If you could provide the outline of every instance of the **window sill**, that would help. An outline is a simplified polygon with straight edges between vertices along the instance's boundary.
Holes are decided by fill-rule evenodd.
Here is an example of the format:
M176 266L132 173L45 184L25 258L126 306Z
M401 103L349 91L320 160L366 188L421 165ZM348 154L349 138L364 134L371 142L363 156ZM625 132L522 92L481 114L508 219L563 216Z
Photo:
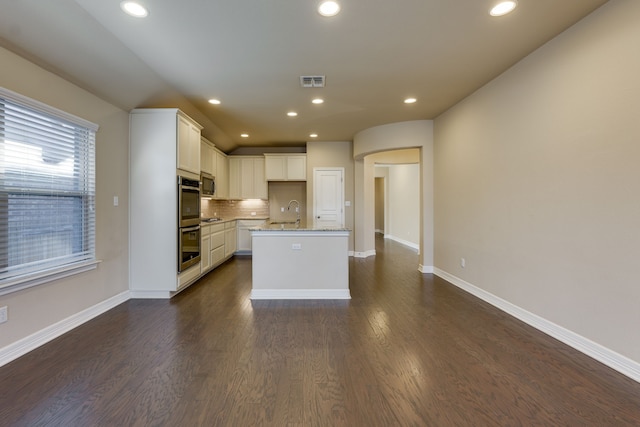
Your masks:
M47 283L84 272L96 269L101 260L93 260L89 261L84 261L44 271L7 280L0 283L0 296L8 294L35 286Z

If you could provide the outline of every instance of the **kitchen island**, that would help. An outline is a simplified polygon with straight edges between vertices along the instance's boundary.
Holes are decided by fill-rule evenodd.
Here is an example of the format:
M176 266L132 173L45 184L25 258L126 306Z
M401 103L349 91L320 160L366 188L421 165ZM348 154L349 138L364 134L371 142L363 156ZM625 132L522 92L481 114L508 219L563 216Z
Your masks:
M349 279L348 241L350 230L342 228L310 228L293 223L276 223L252 228L252 286L251 299L350 299Z

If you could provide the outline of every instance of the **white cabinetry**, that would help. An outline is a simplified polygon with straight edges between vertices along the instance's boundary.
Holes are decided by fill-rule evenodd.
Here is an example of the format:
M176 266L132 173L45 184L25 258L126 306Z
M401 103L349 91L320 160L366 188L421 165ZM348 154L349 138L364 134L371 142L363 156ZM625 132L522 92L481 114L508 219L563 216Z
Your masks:
M214 148L212 144L205 138L201 138L200 149L200 161L201 171L214 176L216 175L216 153Z
M237 248L236 253L241 254L251 254L252 248L251 233L250 229L255 227L259 227L265 223L265 220L237 220Z
M265 164L264 157L240 156L229 156L229 197L233 199L267 199L268 195L267 182L265 178Z
M225 254L225 227L227 223L215 223L217 224L206 225L201 228L202 234L201 238L202 242L201 257L202 255L201 270L201 274L205 274L210 270L218 266L228 258ZM235 223L235 221L230 222Z
M211 226L201 226L201 261L200 265L201 267L201 274L207 271L211 268L211 259L210 255L211 247L210 230Z
M222 263L226 259L225 252L225 224L217 224L212 226L210 239L211 243L211 249L210 253L211 261L211 266L215 267Z
M179 111L177 113L178 124L177 137L177 160L176 164L178 169L200 175L200 165L201 131L202 127L190 118Z
M265 175L267 181L306 181L306 154L265 154Z
M221 199L225 199L229 198L229 183L228 160L226 155L220 151L214 148L216 160L216 174L214 175L216 178L216 198Z
M224 243L225 253L225 257L229 257L234 254L237 248L237 238L236 221L230 221L225 223L225 231L224 229L225 236Z
M177 129L189 122L190 129L197 129L199 134L199 126L177 109L135 109L130 114L130 202L129 281L132 298L168 298L175 292L196 280L201 272L199 263L178 275L178 233L177 182L176 165L180 164L177 159L180 133ZM198 160L200 151L200 138L198 134L197 145ZM197 176L200 168L199 164L192 176Z

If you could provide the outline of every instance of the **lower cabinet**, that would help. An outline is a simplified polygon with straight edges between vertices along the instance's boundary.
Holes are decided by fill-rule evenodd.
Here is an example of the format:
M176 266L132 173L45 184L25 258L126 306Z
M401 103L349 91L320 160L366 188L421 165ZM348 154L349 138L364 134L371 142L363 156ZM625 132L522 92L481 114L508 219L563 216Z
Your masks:
M237 247L236 254L252 254L251 238L252 238L250 229L256 227L263 226L266 220L238 220L237 223Z
M235 253L237 248L237 234L236 221L230 221L225 223L225 257L229 257Z
M236 231L236 221L228 221L230 222L201 226L201 275L206 273L219 265L230 257L235 251L235 240L229 244L233 243L233 249L230 253L226 250L227 244L226 238L228 230L233 230L234 234Z
M210 250L211 246L210 231L210 226L202 226L201 229L201 273L208 271L211 267L211 263Z

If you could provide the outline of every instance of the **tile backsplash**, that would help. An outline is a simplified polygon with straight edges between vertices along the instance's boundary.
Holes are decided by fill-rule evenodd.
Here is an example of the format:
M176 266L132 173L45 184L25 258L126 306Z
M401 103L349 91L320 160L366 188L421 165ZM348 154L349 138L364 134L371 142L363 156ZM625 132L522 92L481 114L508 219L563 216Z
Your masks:
M201 199L201 218L219 217L224 219L231 218L249 218L253 217L262 218L270 218L273 220L295 220L297 215L292 206L292 210L286 210L290 201L295 199L299 202L301 219L305 219L307 214L306 205L306 182L302 181L292 181L288 182L270 182L268 186L269 200L220 200L204 198ZM254 211L256 215L251 215Z
M265 218L269 217L269 202L265 200L219 200L202 198L201 201L201 217L206 218L215 217L219 217L224 219L229 218L250 218L253 216L260 218ZM253 211L256 215L251 215Z

